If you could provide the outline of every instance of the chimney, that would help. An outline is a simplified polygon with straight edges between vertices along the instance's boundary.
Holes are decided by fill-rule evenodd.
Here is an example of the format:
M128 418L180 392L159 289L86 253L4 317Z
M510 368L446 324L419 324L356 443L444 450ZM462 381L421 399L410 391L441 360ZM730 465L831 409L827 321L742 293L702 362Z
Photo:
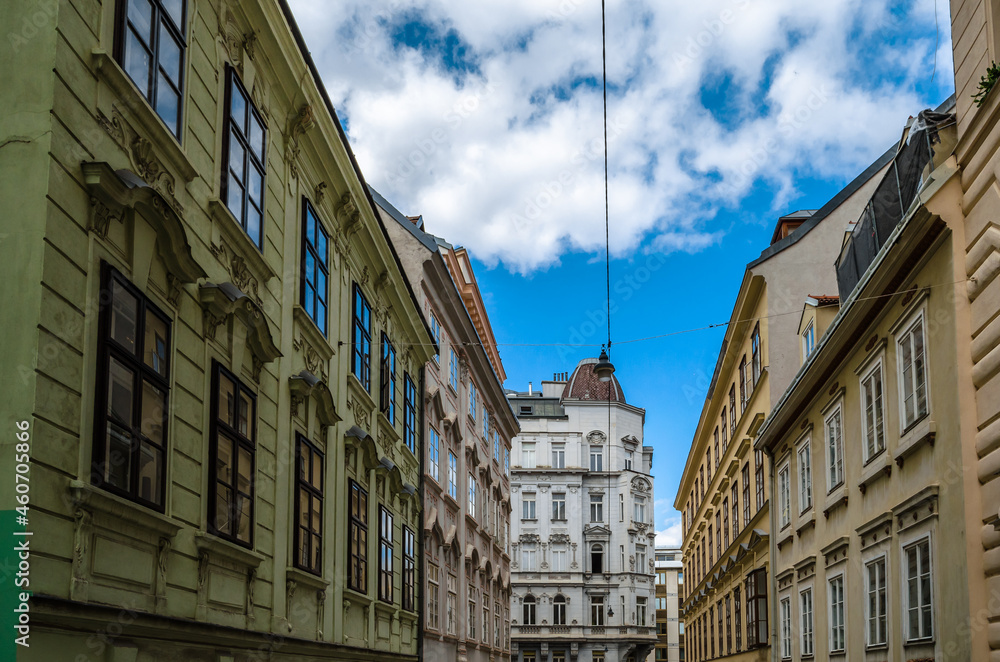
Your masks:
M533 386L532 382L529 382L529 386L528 393L529 396L533 395Z

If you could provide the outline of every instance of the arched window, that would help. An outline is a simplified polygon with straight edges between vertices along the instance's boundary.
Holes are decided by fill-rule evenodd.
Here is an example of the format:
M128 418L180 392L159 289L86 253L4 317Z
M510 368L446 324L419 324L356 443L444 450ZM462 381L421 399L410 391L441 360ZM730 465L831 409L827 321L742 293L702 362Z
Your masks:
M566 599L562 594L555 596L553 603L553 625L566 625Z
M591 572L596 573L603 573L603 546L595 542L591 547Z
M530 594L523 599L523 625L536 625L536 598Z

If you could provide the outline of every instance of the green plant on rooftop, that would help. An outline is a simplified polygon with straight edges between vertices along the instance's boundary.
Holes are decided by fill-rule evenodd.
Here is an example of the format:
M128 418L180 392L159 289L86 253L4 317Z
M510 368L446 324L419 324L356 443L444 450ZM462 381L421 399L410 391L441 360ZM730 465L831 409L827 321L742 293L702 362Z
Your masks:
M986 74L981 79L978 85L978 91L972 97L977 107L981 107L985 101L989 93L1000 78L1000 66L994 60L987 70Z

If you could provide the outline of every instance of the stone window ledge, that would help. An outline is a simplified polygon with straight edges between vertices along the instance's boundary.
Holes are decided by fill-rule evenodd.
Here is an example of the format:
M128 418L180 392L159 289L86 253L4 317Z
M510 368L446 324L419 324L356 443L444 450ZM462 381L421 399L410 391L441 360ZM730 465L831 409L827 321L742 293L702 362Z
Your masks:
M201 554L207 554L217 560L226 560L248 568L257 568L264 559L264 555L208 533L199 531L195 535L195 544Z
M171 518L111 493L84 481L74 480L70 484L71 499L76 506L101 514L111 520L123 520L136 527L157 534L161 537L173 538L182 526Z

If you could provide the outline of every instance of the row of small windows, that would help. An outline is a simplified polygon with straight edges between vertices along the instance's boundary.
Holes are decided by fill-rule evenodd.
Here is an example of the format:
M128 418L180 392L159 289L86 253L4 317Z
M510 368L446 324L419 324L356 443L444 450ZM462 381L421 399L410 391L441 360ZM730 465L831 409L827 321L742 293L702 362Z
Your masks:
M605 626L605 596L596 596L590 596L590 626ZM522 625L532 626L537 624L537 600L534 595L528 594L522 600ZM552 624L556 626L567 626L566 615L567 598L561 594L557 594L552 601ZM647 598L643 596L637 596L634 617L634 624L643 625L647 623ZM625 614L625 596L621 596L622 604L622 613Z
M530 469L537 468L536 442L521 442L521 468ZM551 462L550 467L554 469L561 469L566 468L566 443L551 443ZM590 471L604 471L604 447L599 445L591 445L589 449L589 465ZM635 452L627 449L624 455L624 470L633 471Z
M728 397L728 416L726 404L721 408L720 423L713 431L713 442L706 451L705 460L693 482L693 486L684 511L684 531L693 519L703 501L707 485L711 486L713 467L717 471L731 439L735 440L737 421L736 383L730 386ZM762 361L760 327L758 322L751 335L751 352L749 362L745 353L740 360L738 383L739 387L741 415L745 413L750 399L762 375ZM763 495L763 480L762 463L759 457L757 461L758 485L759 494Z
M768 642L767 581L766 569L760 568L748 573L743 587L737 586L689 622L686 627L687 647L692 660L697 662L764 647ZM743 638L742 609L745 605L746 612L746 647ZM745 595L745 604L741 600Z
M441 631L440 598L441 583L439 566L429 562L427 577L427 598L428 602L427 615L427 627L432 630ZM447 585L445 632L450 635L457 635L458 623L458 577L454 574L448 572ZM509 612L506 606L502 609L499 602L493 601L493 646L498 648L510 649ZM477 615L480 591L474 586L470 585L467 617L469 637L475 639L477 631ZM488 644L490 639L488 625L490 620L489 603L489 593L485 588L482 592L482 641ZM503 628L501 631L501 613L503 617Z
M631 570L630 563L634 562L634 571L644 574L647 563L647 546L637 542L634 547L634 556L627 558L625 545L619 545L619 572L627 572ZM600 543L592 543L589 550L589 564L586 569L587 572L597 573L610 572L610 562L606 562L604 545ZM521 572L534 572L538 570L538 549L535 543L522 543L521 547L520 568ZM548 552L550 572L564 572L568 571L567 560L567 548L563 545L553 545Z
M551 521L567 521L566 498L566 492L553 492L551 498ZM536 504L537 493L532 491L524 491L521 498L522 513L521 520L537 520ZM603 515L603 495L597 494L590 494L590 522L604 522ZM646 522L646 508L647 498L643 496L634 496L632 506L632 522ZM625 495L619 493L619 513L620 521L625 521L626 512Z
M902 641L907 644L931 642L934 635L933 577L929 535L902 547L902 591L896 594L902 596ZM889 610L892 591L887 588L887 556L882 555L868 560L861 569L864 603L860 607L864 609L864 645L866 649L879 649L889 645ZM817 612L814 608L813 587L809 586L798 591L798 613L793 615L793 597L786 595L779 600L779 655L782 660L815 655L815 617L822 618L823 610ZM826 582L827 610L826 622L828 651L831 655L847 653L846 609L845 592L847 577L843 572L828 577ZM793 651L793 641L798 638L798 651Z
M929 414L923 326L923 315L918 315L897 338L898 381L900 410L900 426L902 432ZM883 362L880 357L860 376L861 408L861 433L863 440L863 462L867 463L882 454L886 446L885 420L886 416L883 388ZM828 494L845 483L844 458L844 424L843 405L839 404L826 415L824 423L826 474L826 484ZM799 511L804 513L813 506L812 450L810 441L807 437L796 450ZM778 470L778 490L779 526L783 528L790 525L792 518L791 508L792 474L790 463L786 461Z

